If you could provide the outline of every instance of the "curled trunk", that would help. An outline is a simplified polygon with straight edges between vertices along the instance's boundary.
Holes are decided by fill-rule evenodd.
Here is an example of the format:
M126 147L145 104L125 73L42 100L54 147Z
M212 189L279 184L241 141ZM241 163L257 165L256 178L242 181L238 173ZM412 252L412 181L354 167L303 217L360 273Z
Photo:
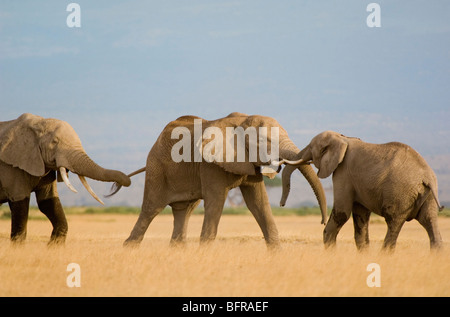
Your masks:
M70 183L67 176L67 169L78 175L79 178L82 184L86 189L99 203L104 204L102 200L97 196L90 186L84 176L100 181L118 183L122 186L129 186L131 182L130 178L126 175L119 171L106 169L97 164L82 150L69 150L61 153L57 158L57 165L59 174L64 182L72 191L77 192Z
M287 137L280 139L279 146L279 152L280 158L293 161L297 160L301 158L301 153L299 148Z
M286 165L282 172L282 196L280 202L280 206L284 206L290 191L290 184L291 174L297 169L301 172L311 186L318 201L321 212L322 218L321 224L327 224L327 212L326 197L324 192L323 187L317 175L313 169L310 165L304 165L296 166Z
M95 180L106 182L116 182L124 186L129 186L131 182L130 178L122 172L115 170L106 169L102 167L97 164L85 153L81 151L76 151L71 155L67 157L67 168L73 172L79 175L88 177Z
M317 175L312 167L308 164L304 164L300 165L286 165L283 170L282 175L282 195L280 205L284 206L290 191L290 176L295 169L298 169L306 179L310 185L318 201L322 216L321 224L326 224L327 220L327 206L325 193L322 185ZM289 138L280 140L280 158L295 161L301 159L305 161L311 160L309 147L307 147L301 151L293 143Z

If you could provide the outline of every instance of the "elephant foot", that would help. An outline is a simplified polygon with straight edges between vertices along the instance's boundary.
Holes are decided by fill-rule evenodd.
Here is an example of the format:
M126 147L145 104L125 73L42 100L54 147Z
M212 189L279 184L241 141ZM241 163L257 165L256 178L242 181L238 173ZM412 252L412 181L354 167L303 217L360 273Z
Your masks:
M182 248L186 246L186 240L172 239L170 241L170 247L177 248Z
M199 246L201 248L206 249L212 246L215 239L214 238L210 238L210 239L200 237Z
M128 239L124 241L123 246L123 247L128 248L138 248L140 244L141 241L128 238Z
M358 252L362 253L367 252L367 251L369 248L369 244L364 244L358 245L358 244L356 245Z
M443 247L442 240L438 240L440 241L436 241L430 242L430 251L433 252L439 252L443 250Z
M64 246L65 245L66 235L53 236L52 234L52 236L47 244L48 247L60 246Z
M26 240L26 232L22 232L22 233L11 235L11 243L14 247L15 246L23 245L25 240Z
M280 243L279 241L277 242L266 243L267 249L270 252L277 252L282 250L282 248Z
M210 239L200 238L200 246L206 246L211 245L214 240L215 239Z
M395 250L395 247L382 247L380 251L380 253L386 255L390 255L394 254Z
M325 249L328 250L334 249L336 246L336 235L331 235L324 232L323 241Z
M333 249L336 245L336 237L335 235L331 235L324 233L323 240L324 245L325 249Z

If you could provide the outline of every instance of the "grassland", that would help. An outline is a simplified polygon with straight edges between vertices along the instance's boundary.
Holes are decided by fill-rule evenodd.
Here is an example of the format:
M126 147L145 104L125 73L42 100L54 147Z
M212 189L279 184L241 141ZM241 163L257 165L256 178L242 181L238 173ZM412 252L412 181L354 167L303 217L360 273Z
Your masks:
M169 247L169 241L173 224L172 215L164 213L155 218L139 248L133 249L123 248L122 244L134 225L139 210L125 209L66 208L69 225L69 234L64 247L46 247L52 225L35 210L31 210L27 240L23 245L14 246L9 243L10 223L6 208L2 207L0 221L0 296L271 296L450 296L450 217L438 217L445 248L439 253L430 253L428 238L424 229L415 221L406 223L400 235L395 253L389 255L379 251L386 231L386 226L382 218L372 217L370 227L371 247L365 252L357 252L353 240L353 226L350 220L341 230L336 248L332 250L324 250L322 242L322 227L319 216L312 208L302 211L307 214L299 217L294 209L281 216L274 207L275 218L282 242L281 249L274 252L267 250L261 232L254 219L246 210L227 210L222 217L216 242L201 248L198 243L203 217L200 209L190 219L187 244L183 247ZM81 287L67 287L66 280L68 274L67 267L68 263L79 263L81 271ZM366 270L368 263L379 263L381 270L381 287L368 287L366 281L370 273Z
M117 206L105 207L82 207L78 206L76 207L66 207L64 208L66 215L97 214L139 214L140 210L140 207ZM291 208L272 207L273 214L277 216L296 215L300 216L309 215L320 215L320 209L317 207L305 207ZM223 210L223 215L251 215L250 211L245 207L228 207ZM38 220L40 219L44 220L48 219L34 206L30 206L30 219ZM0 208L0 219L10 219L10 211L7 205L2 205ZM193 214L197 214L201 215L204 214L204 209L200 207L194 210ZM162 215L171 214L171 209L168 207L161 212ZM441 214L450 216L450 210L444 210Z

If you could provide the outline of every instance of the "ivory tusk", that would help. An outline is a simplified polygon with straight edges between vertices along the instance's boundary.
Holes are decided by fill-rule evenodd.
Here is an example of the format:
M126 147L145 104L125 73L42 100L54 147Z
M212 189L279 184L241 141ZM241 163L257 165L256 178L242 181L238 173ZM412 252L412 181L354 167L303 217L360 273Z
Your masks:
M270 165L275 166L279 166L285 163L285 160L283 159L280 161L272 160L270 163Z
M92 196L95 199L100 203L103 205L104 205L104 202L97 196L88 183L84 176L80 175L78 175L79 178L81 182L86 189Z
M68 178L66 169L64 168L66 167L60 167L59 170L62 178L64 182L69 189L75 193L77 193L77 191L71 184Z
M310 164L310 162L302 159L300 159L296 161L292 161L284 159L280 160L282 161L277 161L275 160L271 161L271 165L275 166L279 166L283 164L295 165L306 164Z
M308 162L302 159L300 159L296 161L292 161L283 159L284 163L291 165L298 165L303 163L304 164Z

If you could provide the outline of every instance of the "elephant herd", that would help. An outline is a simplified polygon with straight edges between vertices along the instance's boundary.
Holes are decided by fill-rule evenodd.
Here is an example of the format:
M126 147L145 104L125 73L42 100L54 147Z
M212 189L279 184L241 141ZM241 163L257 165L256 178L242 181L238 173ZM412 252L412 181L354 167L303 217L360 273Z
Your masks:
M103 182L114 182L112 196L123 186L130 186L132 175L145 172L145 187L141 211L136 223L124 245L139 245L152 220L168 205L172 208L174 222L171 243L177 244L185 241L189 217L203 199L205 211L200 241L204 243L215 239L224 204L229 190L238 186L245 202L261 229L267 245L274 248L281 244L263 180L264 176L273 177L282 170L282 195L280 203L283 207L289 195L291 173L298 169L309 183L317 199L325 226L323 240L326 247L333 246L340 230L352 214L357 249L366 249L369 243L368 228L371 211L384 217L388 228L382 249L393 250L404 222L416 219L427 230L432 250L443 247L436 216L441 208L438 198L437 180L433 171L419 153L407 145L400 143L372 144L331 131L325 131L314 137L308 145L301 150L291 141L285 129L272 117L234 113L216 120L207 120L194 116L183 116L169 123L163 130L149 152L145 166L128 175L116 170L106 169L98 165L86 154L74 129L66 122L56 119L49 119L27 113L14 120L0 122L0 203L8 202L11 212L11 242L22 242L26 237L30 195L34 191L40 211L47 216L53 227L49 244L64 243L69 228L57 191L57 181L63 182L73 191L77 191L69 182L67 171L77 174L85 188L96 200L103 203L86 181L86 177ZM333 180L334 202L331 214L328 220L326 198L320 179L332 175ZM317 175L311 164L318 169Z

